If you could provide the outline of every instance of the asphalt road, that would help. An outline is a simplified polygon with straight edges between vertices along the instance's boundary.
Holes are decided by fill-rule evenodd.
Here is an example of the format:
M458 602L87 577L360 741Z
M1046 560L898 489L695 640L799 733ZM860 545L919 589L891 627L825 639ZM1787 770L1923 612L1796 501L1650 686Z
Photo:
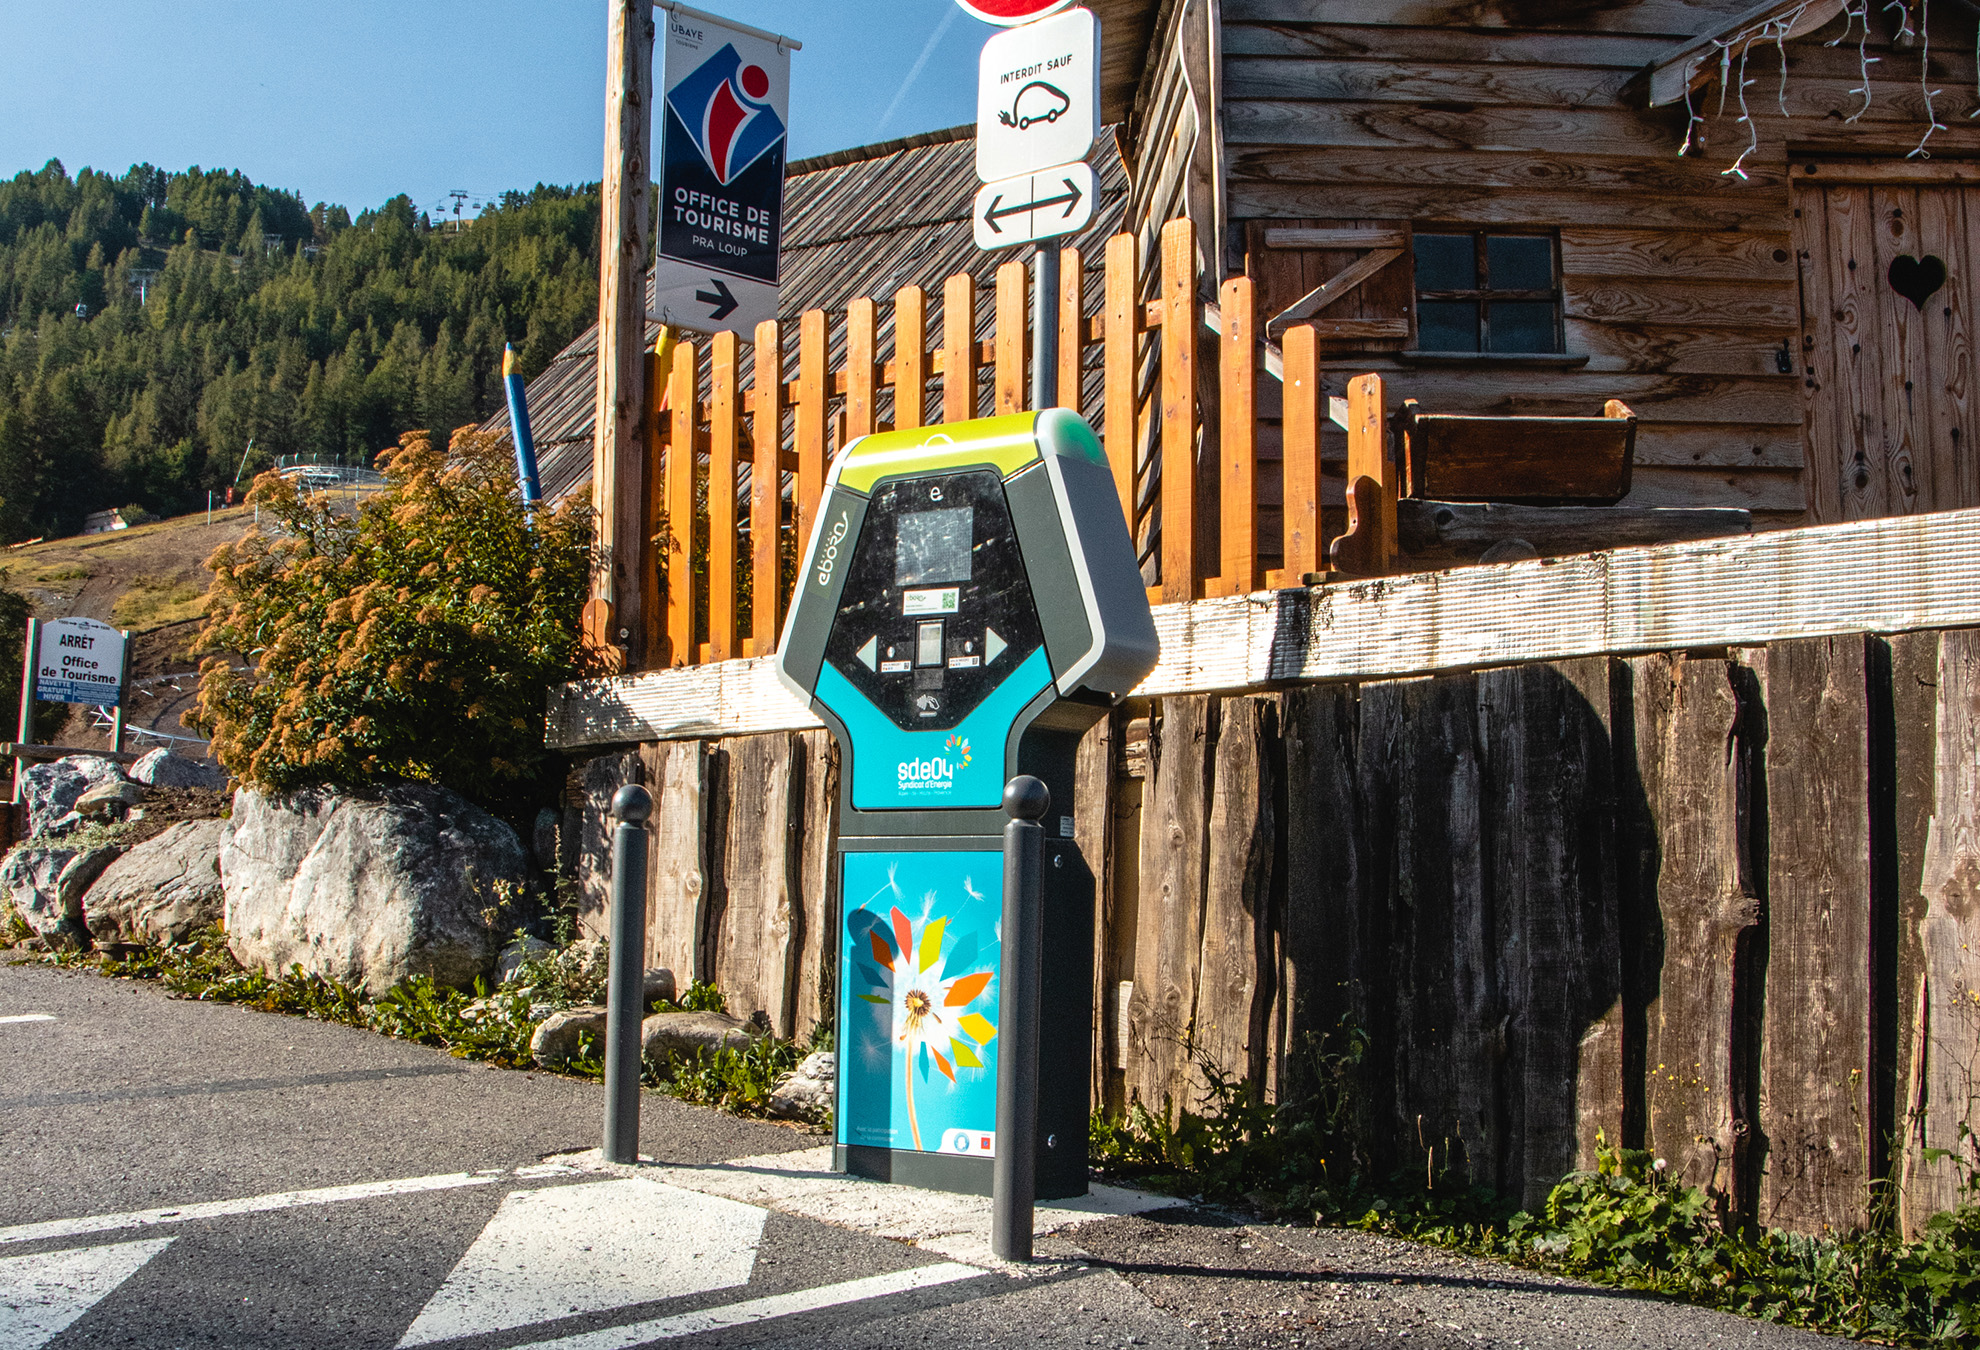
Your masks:
M646 1096L641 1148L661 1166L601 1173L568 1157L598 1142L603 1102L595 1083L488 1068L353 1029L169 998L151 986L0 961L0 1350L85 1347L444 1347L448 1350L620 1350L660 1343L927 1350L982 1346L1815 1345L1818 1338L1360 1236L1277 1228L1182 1208L1100 1221L1040 1244L1059 1259L1021 1277L851 1227L692 1188L689 1168L816 1148L818 1136Z

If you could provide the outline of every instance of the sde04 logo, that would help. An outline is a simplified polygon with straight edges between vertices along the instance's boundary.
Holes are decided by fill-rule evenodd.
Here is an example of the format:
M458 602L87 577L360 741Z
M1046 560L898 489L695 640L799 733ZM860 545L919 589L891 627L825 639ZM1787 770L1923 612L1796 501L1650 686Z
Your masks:
M905 791L942 793L952 790L956 771L969 765L971 761L971 746L967 738L959 734L950 734L938 754L902 761L897 768L898 786Z

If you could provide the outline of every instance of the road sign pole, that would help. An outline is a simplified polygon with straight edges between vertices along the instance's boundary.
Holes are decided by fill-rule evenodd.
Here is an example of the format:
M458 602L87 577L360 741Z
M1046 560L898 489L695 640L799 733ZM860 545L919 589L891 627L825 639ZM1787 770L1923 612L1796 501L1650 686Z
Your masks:
M124 654L118 689L118 700L113 713L113 752L119 754L124 753L126 737L126 710L129 700L133 651L132 635L128 630L121 634L124 644Z
M1044 411L1059 405L1061 392L1058 387L1059 346L1058 315L1060 292L1060 251L1053 241L1035 249L1033 261L1034 284L1032 362L1032 406L1034 411Z
M27 622L24 646L22 687L21 692L18 743L23 746L33 744L34 717L37 687L37 651L40 624L36 618L30 617ZM12 802L17 806L23 799L26 758L16 755L14 762Z

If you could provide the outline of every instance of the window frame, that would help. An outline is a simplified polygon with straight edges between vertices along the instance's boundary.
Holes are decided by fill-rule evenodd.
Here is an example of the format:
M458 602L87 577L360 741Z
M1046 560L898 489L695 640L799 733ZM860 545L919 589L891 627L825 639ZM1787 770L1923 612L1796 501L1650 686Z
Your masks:
M1457 357L1544 357L1565 355L1564 294L1559 230L1552 227L1483 227L1475 225L1412 223L1410 259L1417 345L1410 350L1433 355ZM1483 285L1469 289L1423 290L1416 279L1416 240L1424 236L1469 236L1473 241L1475 273ZM1495 302L1545 302L1553 308L1552 349L1536 352L1495 352L1490 347L1490 303ZM1551 287L1546 290L1493 288L1490 284L1489 240L1493 238L1543 238L1549 243ZM1422 305L1427 302L1474 302L1478 304L1478 344L1475 350L1421 347Z

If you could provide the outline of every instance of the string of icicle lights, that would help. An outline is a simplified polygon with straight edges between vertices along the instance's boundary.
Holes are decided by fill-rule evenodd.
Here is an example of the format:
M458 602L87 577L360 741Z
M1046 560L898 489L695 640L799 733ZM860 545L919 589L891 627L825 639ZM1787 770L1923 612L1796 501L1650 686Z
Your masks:
M1734 123L1748 128L1748 144L1722 175L1748 179L1744 162L1759 149L1758 127L1752 116L1747 93L1759 80L1748 75L1748 64L1755 48L1773 47L1777 66L1776 102L1783 118L1793 117L1787 102L1787 41L1808 10L1808 2L1713 44L1718 60L1719 100L1716 114L1723 117L1729 97L1739 113ZM1948 129L1937 113L1936 100L1945 93L1931 84L1929 0L1915 0L1885 0L1882 11L1896 16L1897 31L1893 38L1900 46L1916 42L1920 47L1919 86L1925 110L1926 129L1907 158L1930 158L1928 144L1934 134ZM1836 48L1855 38L1859 63L1859 85L1847 91L1862 102L1842 120L1855 124L1871 109L1873 98L1871 67L1883 59L1869 54L1871 0L1844 0L1844 32L1823 45ZM1701 147L1700 134L1706 118L1693 102L1694 91L1688 80L1685 93L1686 133L1678 155L1687 157ZM1976 66L1980 68L1980 25L1976 25L1975 50ZM1980 119L1980 106L1967 116Z

